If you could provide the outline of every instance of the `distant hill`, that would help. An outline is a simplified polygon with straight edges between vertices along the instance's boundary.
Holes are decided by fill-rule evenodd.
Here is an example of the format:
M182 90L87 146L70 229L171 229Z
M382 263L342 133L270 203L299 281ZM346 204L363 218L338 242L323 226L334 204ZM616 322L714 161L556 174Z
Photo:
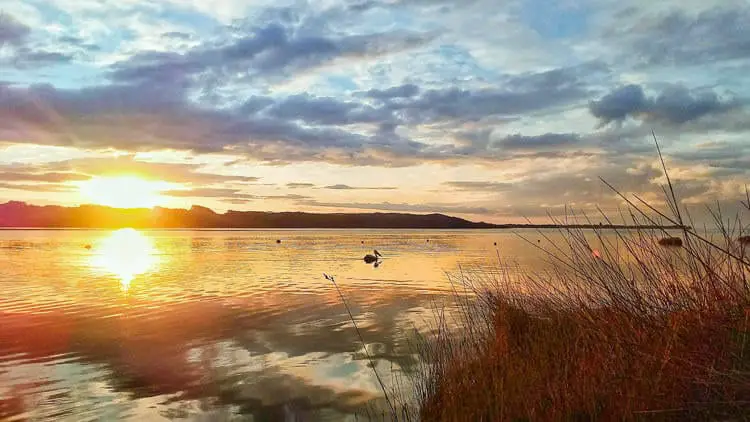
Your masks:
M174 209L158 207L151 209L146 208L124 209L93 205L84 205L76 207L48 206L37 206L18 201L11 201L0 205L0 228L204 228L339 228L352 229L356 228L379 229L483 229L546 228L596 228L605 229L636 228L636 226L613 225L569 225L563 226L552 224L493 224L482 222L474 222L459 218L440 214L367 213L330 213L230 211L220 214L208 208L197 206L187 209ZM680 228L673 226L637 226L641 228Z
M194 206L190 209L148 208L124 209L92 205L84 205L76 207L48 206L36 206L17 201L0 204L0 228L119 228L123 227L144 228L315 228L442 229L491 228L497 226L487 223L470 221L440 214L429 214L425 215L394 213L327 213L282 212L229 211L221 215L206 207Z

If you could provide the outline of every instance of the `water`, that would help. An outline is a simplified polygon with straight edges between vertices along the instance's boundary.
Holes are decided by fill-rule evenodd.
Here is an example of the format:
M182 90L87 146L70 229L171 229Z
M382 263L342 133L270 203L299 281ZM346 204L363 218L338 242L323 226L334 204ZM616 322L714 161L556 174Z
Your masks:
M497 242L504 260L525 267L539 266L539 251L507 231L377 231L361 230L229 231L124 231L28 230L0 231L0 418L46 420L163 420L183 418L203 420L353 420L353 413L381 402L381 392L335 287L321 275L332 274L346 296L378 369L389 384L393 373L411 370L418 361L409 342L415 330L424 330L431 318L434 305L453 295L447 273L480 268L497 270ZM378 267L363 263L362 257L376 248L385 256Z

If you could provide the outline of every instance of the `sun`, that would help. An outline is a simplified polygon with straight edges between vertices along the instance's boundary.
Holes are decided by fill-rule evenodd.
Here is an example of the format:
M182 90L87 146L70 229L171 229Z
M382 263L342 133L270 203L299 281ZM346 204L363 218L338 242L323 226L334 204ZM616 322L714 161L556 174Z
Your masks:
M162 204L165 199L160 193L168 188L167 183L163 182L146 180L136 176L129 176L103 177L95 177L80 183L79 188L82 197L95 204L119 208L150 208Z

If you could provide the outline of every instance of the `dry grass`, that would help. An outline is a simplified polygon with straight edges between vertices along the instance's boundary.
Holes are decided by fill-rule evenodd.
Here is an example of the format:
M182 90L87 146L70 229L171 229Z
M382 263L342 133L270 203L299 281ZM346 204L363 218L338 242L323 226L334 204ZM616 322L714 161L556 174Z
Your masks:
M478 292L480 301L463 305L463 330L459 336L444 326L420 350L428 364L420 377L421 420L437 421L524 420L621 420L625 419L700 420L750 417L750 341L747 337L750 307L747 289L748 266L708 244L690 241L683 250L665 249L641 233L620 239L631 258L627 261L606 247L599 258L593 257L583 232L567 233L571 252L550 275L525 277L522 292L503 280L495 280L490 289L485 281L467 280Z
M667 213L635 196L630 199L603 181L628 204L628 212L619 217L631 226L681 226L679 233L655 229L609 231L562 228L562 242L554 242L544 231L537 234L546 240L544 244L529 240L553 263L547 272L516 275L502 270L498 273L461 273L456 287L459 319L436 309L438 323L430 336L420 338L416 346L423 365L411 378L418 411L404 405L400 389L392 390L391 414L369 413L369 420L478 421L538 421L691 420L733 421L750 420L750 235L739 214L727 221L719 208L712 212L715 228L696 232L689 214L680 205L662 159L667 185L664 189ZM560 225L591 224L587 217L571 215L556 223ZM750 212L750 193L746 193L742 212ZM471 299L458 289L471 289L475 293Z
M699 234L688 225L690 218L679 206L670 183L665 192L671 214L662 213L639 199L627 200L631 208L627 218L635 224L670 223L686 227L681 231L682 247L669 249L659 245L659 239L678 235L657 230L618 232L612 237L596 231L563 230L565 241L539 247L554 264L549 273L525 275L519 284L506 277L464 275L461 281L477 292L476 302L462 301L461 333L450 330L444 319L434 336L421 342L420 352L426 363L416 379L421 421L699 420L750 420L750 310L748 244L740 216L727 222L718 210L714 214L717 228ZM750 197L744 207L750 211Z

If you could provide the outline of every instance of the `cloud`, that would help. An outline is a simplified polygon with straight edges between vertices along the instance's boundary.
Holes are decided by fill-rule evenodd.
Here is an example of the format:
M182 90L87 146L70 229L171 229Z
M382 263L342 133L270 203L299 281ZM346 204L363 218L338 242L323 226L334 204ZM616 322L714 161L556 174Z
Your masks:
M0 11L0 48L7 44L8 45L18 46L24 43L27 37L31 32L29 27L16 19L9 14Z
M145 178L175 183L203 184L237 182L256 182L259 177L240 175L227 175L204 172L201 164L179 163L166 163L142 161L137 160L131 155L108 158L83 158L54 162L35 166L27 167L28 173L23 173L33 178L35 173L51 172L41 177L52 179L64 175L72 174L68 180L74 180L78 178L94 176L116 176L124 174L134 174Z
M113 79L119 81L169 80L176 77L181 78L202 74L216 81L231 77L279 77L311 69L341 58L371 58L421 45L432 40L432 35L406 32L389 32L352 35L296 32L293 23L279 20L266 23L261 26L251 26L243 29L243 35L224 43L205 43L182 53L141 53L126 61L117 64L112 73Z
M404 101L389 101L387 107L404 115L407 122L411 123L430 122L448 120L474 121L491 116L515 116L539 111L562 105L574 103L588 97L590 93L585 78L607 70L599 62L580 66L567 67L541 72L507 76L500 87L487 88L472 90L454 87L428 90L418 97L408 99Z
M5 64L20 69L34 69L40 66L65 63L69 62L73 59L72 55L58 51L53 51L30 42L31 28L25 24L19 21L11 15L0 11L0 48L6 46L10 46L10 53L4 57L0 55L0 66Z
M532 136L526 136L519 134L514 134L492 143L492 147L498 147L511 150L528 150L565 147L579 143L581 140L581 136L574 133L547 133L542 135Z
M14 66L19 69L33 69L39 66L59 64L69 63L74 59L73 55L62 53L55 51L37 50L26 47L19 47L11 61Z
M217 198L224 202L236 204L246 204L253 200L290 200L294 201L309 200L310 196L294 194L272 195L257 195L244 192L239 189L212 187L200 187L183 190L171 190L162 192L163 195L174 197L205 198Z
M162 195L174 197L179 197L226 198L249 200L250 199L257 199L257 196L244 193L237 189L221 188L195 188L187 190L172 190L161 192Z
M647 112L649 116L654 119L680 124L697 119L703 116L711 114L720 114L738 106L737 102L730 99L726 100L721 98L713 91L691 92L683 86L670 86L664 90L653 100Z
M293 189L302 188L308 188L316 186L314 185L316 184L310 183L291 182L293 183L288 183L287 182L286 187Z
M351 186L343 184L336 184L334 185L330 185L323 187L323 189L338 190L394 190L398 188L394 187L371 187Z
M180 80L160 83L137 85L111 85L75 90L60 90L48 85L23 88L0 85L0 135L5 135L7 141L27 142L88 148L102 148L113 147L128 151L163 149L190 150L201 152L218 152L230 148L243 148L264 157L270 154L275 158L286 158L285 150L277 147L284 145L307 149L319 149L327 147L358 148L375 140L365 135L333 127L315 127L303 126L292 121L261 115L244 116L232 109L206 109L188 101L186 87ZM384 139L377 139L378 143L383 144Z
M666 13L658 13L644 16L639 14L629 21L621 21L607 31L607 38L624 43L627 47L626 52L635 60L645 65L669 65L692 66L750 58L750 29L746 23L750 18L750 5L737 3L733 7L730 2L716 7L710 7L700 13L692 13L687 10L673 9Z
M615 89L598 100L591 102L589 108L593 116L599 118L602 122L606 123L617 120L623 120L627 117L636 113L642 112L645 108L647 101L643 89L640 85L635 85L631 84Z
M267 200L306 200L312 197L308 196L295 194L285 194L283 195L268 195L259 197L259 198Z
M68 35L63 35L58 38L58 42L64 45L77 48L84 51L91 52L97 52L101 51L101 47L80 37L76 36Z
M0 182L0 189L16 190L34 192L70 192L76 189L72 186L54 183L8 183Z
M378 89L372 89L366 92L365 95L371 98L382 100L388 100L396 98L408 98L416 96L420 92L420 88L416 85L412 84L403 84L405 85L396 86L382 90Z
M298 94L286 98L277 102L264 110L264 114L287 121L301 120L309 124L326 125L346 125L358 123L382 123L394 119L389 110L378 109L359 103L343 101L328 97L319 98L304 94Z
M245 205L251 202L251 201L246 199L228 198L224 198L220 199L222 202L229 203L235 205Z
M468 214L483 215L492 214L493 211L484 207L473 207L460 205L427 203L423 204L394 203L388 202L373 203L351 202L324 202L313 200L300 201L300 204L311 206L330 208L340 208L366 210L415 213L435 213L458 214Z
M691 90L681 85L672 85L665 88L654 97L647 97L641 85L627 85L615 89L598 100L590 102L589 107L591 114L605 124L615 121L622 121L628 117L638 118L644 120L654 120L676 125L680 125L709 115L724 113L739 106L738 100L721 98L715 92L706 90Z
M587 93L584 76L601 70L598 66L589 65L507 77L504 85L496 88L474 89L445 88L428 90L415 97L387 100L376 106L359 102L353 96L349 100L300 94L284 97L251 96L247 101L226 106L214 106L193 101L194 82L169 72L159 75L163 80L145 80L74 89L58 89L50 85L34 85L26 87L0 84L0 134L6 141L90 148L115 148L126 151L145 151L163 149L186 150L198 153L227 152L278 164L299 161L323 161L342 164L394 166L409 165L422 160L469 160L476 152L484 154L483 159L493 159L486 149L464 150L411 139L397 128L407 126L416 129L425 124L504 118L531 112L540 112L565 103L581 101Z
M502 182L474 181L451 181L447 182L444 182L443 185L459 190L466 191L489 192L500 192L509 190L512 186L512 183Z
M0 181L9 181L13 182L18 181L44 182L57 183L71 181L77 181L88 180L90 176L78 173L62 172L48 172L44 173L22 172L19 171L13 172L4 171L0 173ZM3 168L0 165L0 170Z

